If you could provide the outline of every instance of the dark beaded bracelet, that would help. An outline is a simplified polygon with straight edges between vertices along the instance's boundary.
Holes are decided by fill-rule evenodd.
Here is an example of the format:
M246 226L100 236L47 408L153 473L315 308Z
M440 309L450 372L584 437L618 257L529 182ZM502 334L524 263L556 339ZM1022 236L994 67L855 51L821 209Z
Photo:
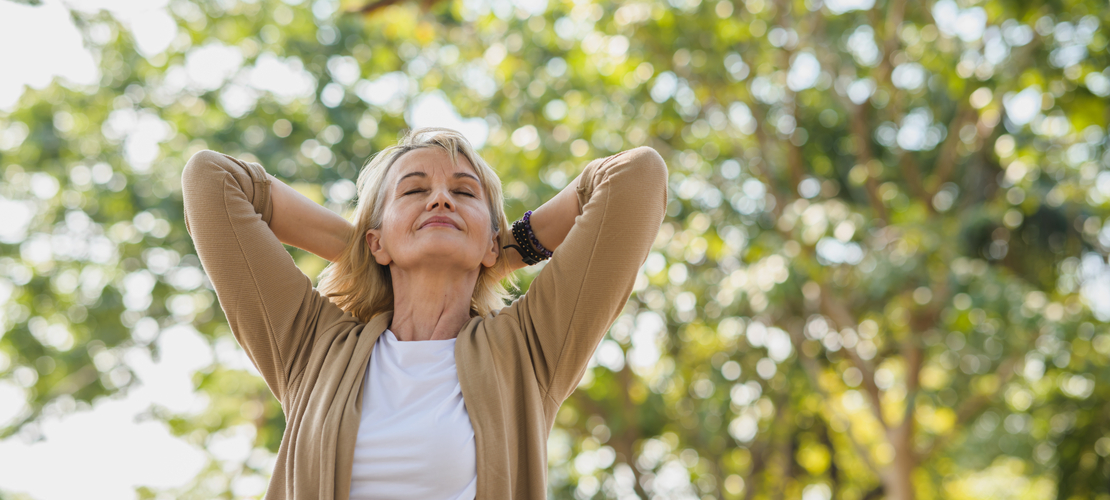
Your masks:
M512 233L517 244L512 244L504 246L503 248L515 248L521 256L526 265L533 265L550 258L553 254L541 245L535 237L530 226L530 216L532 212L528 211L521 219L514 222L512 226Z
M546 258L552 257L553 253L545 248L538 240L534 234L530 224L530 218L532 211L528 210L522 218L525 229L530 240L538 252Z

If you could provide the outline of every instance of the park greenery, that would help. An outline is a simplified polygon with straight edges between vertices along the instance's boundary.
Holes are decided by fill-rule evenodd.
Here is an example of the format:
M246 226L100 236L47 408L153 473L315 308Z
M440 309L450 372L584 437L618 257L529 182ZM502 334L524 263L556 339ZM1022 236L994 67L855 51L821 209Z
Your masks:
M26 407L0 434L34 440L42 417L73 412L138 385L125 353L138 349L159 357L175 356L157 341L162 331L182 323L195 327L219 354L192 379L207 399L201 407L149 409L181 438L203 449L229 434L252 436L251 458L232 463L213 456L199 475L180 490L139 489L139 497L224 498L259 496L236 481L268 477L285 422L279 405L241 356L184 228L180 170L193 152L209 148L263 164L267 170L338 213L350 214L356 174L368 158L429 115L448 118L472 138L503 179L510 219L550 198L591 159L645 144L661 152L670 169L668 214L625 310L602 342L578 390L562 407L549 443L551 498L878 499L1110 499L1110 265L1110 155L1107 151L1110 8L1093 0L427 0L423 2L308 0L171 0L164 9L177 27L172 43L153 54L136 45L127 25L106 11L72 11L99 72L94 86L63 81L27 90L12 109L0 112L0 217L10 218L0 238L0 379L21 389ZM291 247L297 265L314 280L327 262ZM526 270L517 294L537 271Z

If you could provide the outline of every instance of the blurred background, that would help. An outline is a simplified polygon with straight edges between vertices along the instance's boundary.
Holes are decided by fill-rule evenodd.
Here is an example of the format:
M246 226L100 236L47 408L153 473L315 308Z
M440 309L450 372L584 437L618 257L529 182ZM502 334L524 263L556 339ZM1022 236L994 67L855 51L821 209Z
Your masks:
M669 163L671 179L667 216L625 311L602 342L578 391L562 406L549 445L551 499L1110 499L1110 154L1106 153L1110 87L1106 2L1090 0L307 0L0 0L0 499L144 498L259 498L264 492L284 425L281 410L234 340L183 224L179 173L191 154L206 147L261 163L272 173L336 212L349 213L360 166L407 128L438 124L461 129L501 173L511 219L554 195L591 159L644 144L656 148ZM290 247L301 270L314 279L326 262Z

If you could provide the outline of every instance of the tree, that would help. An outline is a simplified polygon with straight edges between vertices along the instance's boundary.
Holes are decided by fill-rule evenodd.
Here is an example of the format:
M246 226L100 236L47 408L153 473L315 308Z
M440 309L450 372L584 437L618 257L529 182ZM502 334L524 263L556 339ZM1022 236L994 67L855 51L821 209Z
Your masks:
M427 112L459 113L458 124L485 138L482 153L504 177L511 217L554 195L589 159L646 143L663 153L673 173L667 219L626 310L601 345L579 391L562 407L550 444L552 496L559 498L983 498L998 481L1016 498L1086 498L1107 492L1110 470L1108 430L1110 342L1106 297L1097 294L1110 248L1110 157L1106 155L1107 11L1098 2L764 0L637 2L462 2L371 4L258 0L251 2L173 2L169 8L180 33L163 53L142 56L124 26L107 14L73 13L99 59L100 87L29 90L15 110L0 117L4 204L28 214L24 227L0 241L0 292L8 296L0 342L0 375L26 390L28 411L3 432L33 435L36 420L127 389L133 378L124 354L132 349L156 350L159 332L179 322L194 326L216 346L232 340L183 227L178 175L191 152L207 147L254 160L338 212L349 210L357 168ZM196 376L210 403L201 414L151 411L200 445L234 432L252 433L259 450L276 450L284 424L280 408L250 371L218 360ZM269 473L264 453L241 464L212 463L180 496L232 496L231 480ZM305 274L316 276L324 261L291 248Z

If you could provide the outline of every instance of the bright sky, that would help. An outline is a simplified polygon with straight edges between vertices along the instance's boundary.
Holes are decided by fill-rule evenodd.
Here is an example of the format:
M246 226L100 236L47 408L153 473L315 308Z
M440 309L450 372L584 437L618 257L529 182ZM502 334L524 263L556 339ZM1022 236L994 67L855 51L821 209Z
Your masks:
M206 402L194 392L190 374L212 363L213 353L207 342L191 327L179 326L163 331L158 342L165 356L155 363L143 349L135 348L123 355L141 382L123 398L99 401L89 410L46 419L40 424L45 440L28 444L18 435L0 442L0 484L5 491L26 493L39 500L98 499L134 499L134 488L143 485L158 489L182 486L199 472L208 458L203 451L173 436L162 422L138 418L155 404L174 411L189 412L201 410ZM0 407L18 407L23 403L19 400L0 401ZM6 392L0 387L0 399ZM8 384L9 398L13 387Z
M54 77L60 77L64 81L86 84L95 84L98 75L91 55L82 48L80 35L74 25L68 19L66 9L55 0L49 0L38 8L10 2L0 2L0 47L20 47L21 50L0 50L0 66L5 68L4 76L0 80L0 109L11 110L22 93L24 84L36 88L42 88L50 84Z
M92 56L83 46L80 34L69 18L69 8L89 13L107 10L129 27L141 52L146 55L154 55L164 50L177 34L177 27L165 8L166 0L44 0L41 6L29 6L12 2L0 2L0 47L21 47L21 50L0 50L0 67L5 67L5 75L0 80L0 109L11 109L23 91L23 85L39 88L45 87L57 76L64 82L82 85L93 85L99 80L99 74Z
M28 48L20 51L0 51L0 67L7 69L0 79L0 111L13 109L25 87L43 88L56 78L64 84L76 86L94 85L100 77L92 54L83 47L80 34L69 18L69 9L90 13L107 10L129 29L141 54L151 56L164 52L178 34L178 27L166 9L167 0L44 0L42 5L35 7L9 2L0 2L0 46ZM243 58L238 48L213 41L188 50L184 66L173 65L167 69L164 87L155 91L171 96L184 90L201 91L220 89L220 101L231 115L240 116L251 110L261 93L266 92L283 101L315 94L316 81L295 58L283 60L271 54L262 53L253 66L243 66ZM416 83L401 72L386 74L373 81L352 79L346 82L347 90L334 83L323 98L341 96L344 91L355 91L369 104L389 108L390 103L403 106L404 98L413 97L406 110L406 117L412 127L443 126L459 130L478 148L483 146L489 134L488 124L477 118L464 119L439 91L417 95ZM158 126L136 126L124 131L124 135L130 134L125 144L125 152L133 165L144 171L163 137Z

